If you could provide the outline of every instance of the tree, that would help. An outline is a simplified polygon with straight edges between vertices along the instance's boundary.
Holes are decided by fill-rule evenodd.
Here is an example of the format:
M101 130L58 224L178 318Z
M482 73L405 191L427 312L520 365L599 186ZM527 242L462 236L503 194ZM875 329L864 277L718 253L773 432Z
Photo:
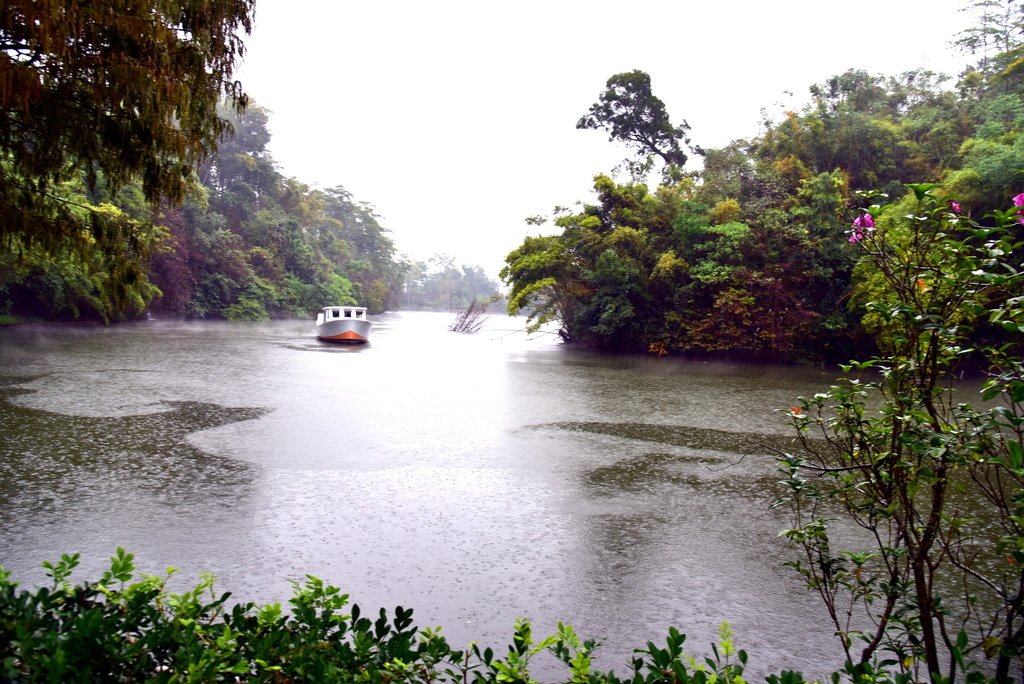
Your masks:
M681 142L688 145L687 131L691 128L685 120L678 126L672 126L663 102L652 93L650 76L641 70L634 71L613 75L606 83L607 89L590 108L589 113L578 121L576 129L603 129L609 132L609 141L619 141L636 150L646 157L646 163L630 164L634 172L649 169L653 156L659 157L669 167L681 167L687 162L687 156L680 146Z
M1024 643L1024 371L1019 356L1019 335L1023 330L1021 244L1013 235L1016 211L996 212L994 227L981 227L961 213L960 205L936 194L934 185L912 185L913 196L889 209L873 205L856 219L850 239L864 248L865 266L874 270L881 285L869 307L878 326L880 357L845 367L861 376L846 378L827 392L802 400L788 412L805 448L802 456L784 456L784 495L779 503L790 507L793 525L784 534L803 549L803 558L792 564L821 596L846 651L848 675L855 681L869 681L873 669L892 666L908 681L973 681L972 667L984 657L993 659L996 681L1007 681L1015 662L1019 679ZM950 377L969 353L990 372L981 399L1000 401L976 408L955 399ZM987 320L1005 328L1017 345L969 345L968 331ZM837 514L866 533L848 549L836 548L852 539L849 530L837 535L830 526Z
M343 186L318 191L318 198L322 201L324 214L333 221L325 235L320 236L321 241L343 241L351 250L339 263L350 280L357 285L358 299L373 312L379 312L396 307L402 287L402 266L394 261L395 247L388 230L380 222L381 217L370 203L357 201Z
M217 150L202 162L198 169L199 179L210 191L213 205L228 218L234 228L259 208L277 205L277 199L283 194L285 178L275 169L275 164L266 148L270 141L269 118L265 109L250 101L243 115L221 104L218 115L230 125L230 133L223 136L217 144Z
M564 236L537 236L525 238L522 244L505 258L506 263L499 275L505 283L511 285L507 308L509 315L516 315L526 309L528 320L528 330L533 333L547 323L554 322L559 323L559 335L566 341L574 341L574 315L583 290L588 287L582 280L579 266L572 257L570 248Z
M840 169L847 174L851 188L862 190L877 188L887 192L901 192L902 183L919 182L942 174L956 158L959 145L968 132L965 126L966 113L960 102L942 86L946 76L921 69L905 72L897 77L872 76L861 70L850 70L809 87L813 99L800 115L789 111L779 123L766 122L765 135L756 142L754 155L776 163L776 171L792 183L811 173L827 173Z
M1016 0L977 0L969 5L968 10L972 10L976 23L960 32L955 44L961 51L974 55L980 55L979 68L983 71L990 71L992 66L1005 67L1006 62L999 57L1011 53L1018 44L1014 37L1019 34L1022 27L1022 14L1024 7L1016 6Z
M122 258L123 244L134 242L130 224L107 220L106 216L61 194L62 184L82 179L91 193L102 184L110 194L137 177L147 201L180 200L192 180L191 170L212 151L229 124L216 113L222 95L236 108L244 108L247 98L232 74L244 48L239 31L250 32L254 0L158 0L98 1L6 0L0 10L0 249L11 251L37 246L50 253L103 251L112 259Z

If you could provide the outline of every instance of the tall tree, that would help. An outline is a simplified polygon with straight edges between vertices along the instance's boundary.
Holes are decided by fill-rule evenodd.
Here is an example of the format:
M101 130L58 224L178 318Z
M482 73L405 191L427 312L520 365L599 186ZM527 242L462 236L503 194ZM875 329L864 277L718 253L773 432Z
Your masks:
M622 142L646 157L646 163L630 164L634 170L648 169L654 156L659 157L668 168L681 167L686 163L687 157L680 144L689 145L687 134L690 128L685 120L678 126L672 125L663 102L652 93L650 75L639 70L614 75L606 82L606 89L589 111L577 124L577 129L603 129L609 133L609 140Z
M224 95L235 108L243 108L247 98L232 74L244 48L239 32L250 33L254 0L4 0L0 7L0 249L7 251L37 246L52 253L102 251L115 259L134 238L128 223L107 221L103 213L69 200L61 191L62 184L82 178L91 192L101 185L111 192L133 179L139 179L147 201L182 199L196 164L213 151L228 122L217 115L217 103Z
M955 45L964 52L979 57L978 68L984 72L1004 68L1007 64L1007 60L1000 60L998 56L1010 54L1019 43L1016 39L1024 25L1024 6L1018 5L1016 0L975 0L963 10L974 14L974 24L961 31Z

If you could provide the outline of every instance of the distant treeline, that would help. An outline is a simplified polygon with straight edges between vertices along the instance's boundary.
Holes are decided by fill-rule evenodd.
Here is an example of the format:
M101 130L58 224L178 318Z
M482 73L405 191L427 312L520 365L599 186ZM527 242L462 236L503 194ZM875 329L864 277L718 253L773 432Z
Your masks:
M439 255L425 262L412 262L405 273L405 281L400 308L435 311L463 311L474 302L495 306L504 300L498 292L498 284L488 276L481 266L460 266L448 255Z
M279 173L266 147L270 140L267 113L252 103L241 118L225 107L220 113L235 129L221 140L217 152L198 167L198 178L181 204L154 209L144 198L138 183L128 183L113 197L104 195L102 182L89 191L86 179L64 183L59 190L69 202L129 225L131 238L121 249L139 267L131 273L120 273L102 249L55 253L41 245L23 245L0 252L0 315L41 319L124 319L150 312L160 316L246 320L306 316L328 304L363 304L374 312L410 306L442 310L463 307L475 298L491 297L499 286L478 267L460 267L443 257L426 264L399 258L390 235L371 205L357 200L343 188L315 189Z
M856 265L861 250L849 242L851 222L868 202L857 191L881 191L893 202L907 195L907 183L940 182L943 192L977 220L1024 190L1024 50L1021 40L1021 9L1015 6L1005 12L988 12L992 3L979 3L978 25L962 31L958 45L968 54L984 57L954 80L923 69L889 77L851 70L810 87L810 101L801 109L763 120L760 135L713 150L689 145L689 125L672 123L644 71L615 74L577 128L600 129L637 153L624 162L632 181L599 175L594 184L596 198L573 209L557 208L550 217L533 217L528 223L549 226L508 255L502 276L511 287L509 310L529 313L537 322L556 321L565 339L607 350L732 354L772 359L847 358L851 350L871 347L871 320L864 321L864 306L876 293L877 279L869 267ZM693 174L684 168L687 150L703 159L702 170ZM662 168L662 181L655 191L647 181L654 168Z

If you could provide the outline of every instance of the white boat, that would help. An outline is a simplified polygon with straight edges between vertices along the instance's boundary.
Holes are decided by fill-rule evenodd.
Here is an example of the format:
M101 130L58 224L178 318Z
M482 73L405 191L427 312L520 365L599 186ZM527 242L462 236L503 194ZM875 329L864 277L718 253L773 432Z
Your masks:
M372 324L367 318L367 311L365 307L349 306L329 306L324 308L317 314L316 323L317 337L321 340L336 342L353 342L358 343L367 342Z

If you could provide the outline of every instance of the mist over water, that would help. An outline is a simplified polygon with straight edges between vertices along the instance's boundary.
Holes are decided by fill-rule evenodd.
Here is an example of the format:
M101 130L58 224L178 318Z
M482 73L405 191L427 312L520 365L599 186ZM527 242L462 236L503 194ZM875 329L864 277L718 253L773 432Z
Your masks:
M704 363L676 359L608 357L567 349L552 335L525 335L522 320L493 315L475 336L448 332L446 314L400 313L377 317L369 345L343 346L316 341L311 322L176 324L156 322L108 327L32 326L0 331L0 563L26 584L45 581L39 563L69 551L83 553L78 579L95 579L118 545L136 554L141 569L160 574L168 565L180 568L171 585L181 591L209 571L238 600L287 601L293 582L310 572L339 587L366 611L412 606L419 627L441 625L455 648L474 640L503 652L518 616L534 619L534 634L547 634L560 619L603 643L596 665L624 672L631 649L662 640L670 624L688 634L687 650L704 656L723 619L732 622L737 644L750 652L750 675L788 668L819 676L840 657L821 607L783 563L794 554L776 537L786 520L772 512L775 450L785 448L792 436L777 411L830 385L835 373L803 369Z

